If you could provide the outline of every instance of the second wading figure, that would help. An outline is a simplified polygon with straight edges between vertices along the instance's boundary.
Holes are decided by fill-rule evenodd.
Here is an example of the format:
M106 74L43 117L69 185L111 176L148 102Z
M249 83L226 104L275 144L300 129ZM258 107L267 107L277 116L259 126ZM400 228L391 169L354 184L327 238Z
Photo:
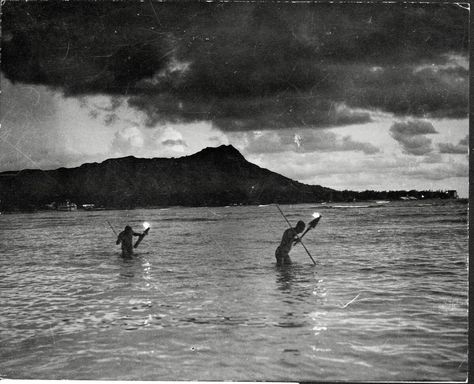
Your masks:
M281 242L275 252L275 256L277 261L277 265L290 264L292 263L289 254L291 247L299 242L297 234L302 233L306 226L303 221L299 221L294 228L288 228L283 234Z
M131 258L133 255L133 236L143 236L146 234L144 233L135 233L131 227L127 225L123 231L119 233L116 243L117 245L121 243L122 255L123 258Z

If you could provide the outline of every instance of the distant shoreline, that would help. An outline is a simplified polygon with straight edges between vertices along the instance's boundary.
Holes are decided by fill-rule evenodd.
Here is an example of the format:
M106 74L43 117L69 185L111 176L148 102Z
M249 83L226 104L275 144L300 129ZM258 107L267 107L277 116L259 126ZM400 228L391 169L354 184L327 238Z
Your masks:
M110 207L94 209L85 209L81 208L71 211L63 211L54 209L38 208L27 210L7 210L0 212L0 214L18 214L56 212L60 213L89 212L112 211L150 210L162 210L182 208L184 209L195 208L203 208L252 207L259 208L276 204L283 205L314 205L321 209L337 209L344 206L350 207L362 204L370 204L366 206L359 206L359 208L375 208L384 206L395 202L397 203L410 204L445 201L448 202L454 202L458 204L468 204L469 198L446 199L448 198L428 198L417 200L391 200L384 203L378 203L374 200L365 200L346 202L342 201L332 202L316 202L282 203L256 204L245 204L223 205L201 205L187 206L183 205L163 206L148 206L126 207Z

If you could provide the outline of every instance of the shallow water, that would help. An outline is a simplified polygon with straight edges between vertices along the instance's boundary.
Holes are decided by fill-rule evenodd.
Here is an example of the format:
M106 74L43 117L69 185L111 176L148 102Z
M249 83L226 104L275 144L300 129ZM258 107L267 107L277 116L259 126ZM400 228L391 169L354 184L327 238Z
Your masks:
M0 377L23 379L206 380L272 381L309 380L465 380L467 375L467 260L468 254L467 205L454 201L412 201L365 207L353 204L281 206L291 222L301 219L309 221L314 210L324 215L318 226L305 236L305 244L317 262L316 267L300 245L292 251L293 266L275 268L274 251L287 225L274 206L199 208L179 208L120 211L64 212L0 215ZM140 232L143 220L151 224L150 234L141 244L133 260L123 260L107 220L119 231L128 223Z

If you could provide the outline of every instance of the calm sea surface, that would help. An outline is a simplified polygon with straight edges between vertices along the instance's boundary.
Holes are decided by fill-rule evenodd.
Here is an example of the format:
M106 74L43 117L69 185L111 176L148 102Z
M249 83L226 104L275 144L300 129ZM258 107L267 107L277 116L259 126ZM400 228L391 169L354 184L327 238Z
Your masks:
M468 255L467 204L454 201L410 201L368 206L364 204L304 205L280 206L293 224L300 218L307 222L315 210L324 216L318 226L305 236L305 244L317 262L316 267L299 244L292 252L293 266L282 268L275 267L274 252L287 225L275 206L149 209L124 211L64 212L0 215L0 377L22 379L205 380L274 381L291 380L465 380L467 375L467 322ZM119 231L128 223L141 232L144 220L151 224L150 235L143 240L133 260L123 260L107 220Z

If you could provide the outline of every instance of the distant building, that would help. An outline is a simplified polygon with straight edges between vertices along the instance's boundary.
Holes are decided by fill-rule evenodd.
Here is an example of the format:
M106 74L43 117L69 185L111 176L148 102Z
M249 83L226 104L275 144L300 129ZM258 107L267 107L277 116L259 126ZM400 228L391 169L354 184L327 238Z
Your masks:
M458 197L457 191L455 190L450 190L446 191L446 193L448 198L457 199Z
M74 203L72 203L68 200L65 201L67 202L59 203L57 206L57 210L62 211L73 211L77 210L77 205Z

